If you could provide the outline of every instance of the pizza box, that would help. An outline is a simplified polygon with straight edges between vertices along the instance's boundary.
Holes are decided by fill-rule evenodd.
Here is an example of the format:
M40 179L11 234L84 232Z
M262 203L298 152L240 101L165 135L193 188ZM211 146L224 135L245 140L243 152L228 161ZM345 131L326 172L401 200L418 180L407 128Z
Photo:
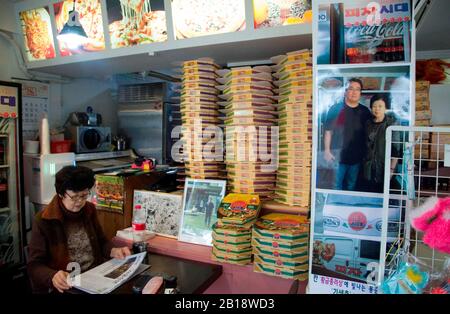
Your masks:
M183 96L188 96L201 97L205 95L208 96L208 95L215 96L219 94L219 92L216 88L212 87L214 88L198 88L200 89L185 88L180 91L180 95Z
M275 104L260 103L254 102L255 103L249 102L230 102L232 103L227 103L223 105L224 109L221 110L240 110L255 109L272 111L276 111L277 108Z
M278 258L284 260L291 261L295 261L299 262L308 261L309 257L308 250L304 250L303 252L294 253L290 253L282 251L279 251L275 249L267 249L260 246L253 246L253 254L256 255L262 256L268 258Z
M294 71L282 72L277 73L273 73L273 76L279 80L283 81L283 80L300 78L307 79L312 79L312 69L308 68L306 69L298 69Z
M298 79L292 80L293 79L289 80L281 81L276 81L273 83L279 87L279 90L285 90L293 88L303 87L312 88L312 80L308 79Z
M227 256L215 255L218 253L213 251L212 256L212 260L214 260L223 263L227 263L240 265L244 265L251 264L251 257L247 258L243 258L235 259L231 257L231 258Z
M311 103L312 101L312 97L309 93L307 94L297 94L287 95L278 98L278 103L279 105L289 103L295 104L298 103Z
M216 64L212 58L204 57L196 59L179 62L174 62L173 64L176 66L190 67L195 66L208 65L212 65L216 67L218 70L220 67L220 66Z
M216 71L217 75L218 75L225 78L234 76L236 77L249 75L263 73L267 74L271 74L272 70L270 66L253 66L255 67L248 66L244 66L242 67L236 67L229 69L221 69Z
M215 83L216 81L217 75L213 73L210 73L204 72L200 74L188 74L174 77L181 79L182 84L183 83L188 82L210 81L208 82Z
M288 242L263 238L260 238L253 233L252 238L252 245L253 247L257 246L264 250L276 250L279 252L290 254L303 253L308 252L308 239L303 242L296 243L291 241Z
M215 81L207 80L201 80L192 82L185 81L180 83L179 85L181 88L182 89L200 89L207 88L209 89L216 88L217 84Z
M278 195L275 195L274 200L280 203L290 206L309 207L310 205L310 199L308 198L294 198L286 197Z
M303 192L308 192L310 193L311 186L310 182L300 182L283 180L279 180L276 184L276 190L291 190L300 192L305 191Z
M282 99L287 96L292 95L302 95L313 98L312 97L312 92L313 94L312 86L310 87L306 86L303 86L299 87L294 87L287 89L277 89L273 90L278 94L278 99Z
M279 113L283 113L300 112L306 112L311 111L312 113L312 103L284 103L278 105L277 109Z
M251 246L245 249L236 249L233 245L229 245L223 246L219 244L217 245L213 245L213 250L216 250L217 255L223 256L227 256L235 258L251 257L252 253L252 248Z
M312 68L312 64L313 63L302 60L294 60L281 64L272 65L271 67L272 71L277 73L291 71L307 68Z
M251 235L249 238L245 237L242 241L237 241L240 239L238 239L227 237L220 236L216 234L212 233L213 243L213 245L218 246L226 247L227 246L231 246L236 250L247 250L247 249L252 247L251 240Z
M271 73L264 72L261 72L257 73L248 74L234 75L228 75L230 76L216 78L216 81L222 85L245 83L263 81L272 82L273 79Z
M228 235L226 236L218 234L217 233L213 231L212 236L214 240L214 244L218 246L226 247L229 246L233 248L233 250L237 251L242 250L249 250L247 249L251 247L251 237L252 237L251 233L247 234L232 236ZM226 224L228 225L222 225L222 227L237 227L232 225ZM251 230L251 225L250 228Z
M277 111L259 110L253 110L249 109L251 110L229 110L225 113L227 118L236 117L255 117L262 118L275 119L277 115Z
M273 103L276 99L276 96L273 96L273 92L269 91L256 90L254 91L244 91L236 93L225 94L221 94L220 93L219 98L229 102L233 102L252 101L254 100L264 102L272 101L269 103Z
M254 265L254 271L256 272L263 273L269 275L283 278L288 279L293 279L303 281L308 279L308 270L304 271L294 271L289 269L278 267L276 267L262 263L259 263L255 262Z
M284 64L290 62L297 61L312 62L312 51L307 49L303 49L298 51L288 52L288 53L284 55L280 55L273 57L271 57L271 61L276 64Z
M270 213L259 218L253 229L253 235L256 236L275 240L307 242L307 236L309 233L309 221L306 216L278 213Z
M254 261L256 262L275 267L282 267L287 269L291 269L293 271L301 271L308 270L309 264L309 258L307 257L299 261L294 261L287 259L271 257L256 254L254 257Z
M258 195L244 194L240 194L230 193L223 198L217 212L217 216L221 223L227 223L237 225L242 225L248 222L257 218L259 214L261 207L261 203Z
M232 239L235 239L241 237L251 237L252 232L251 228L243 228L239 226L236 226L222 225L219 223L215 223L212 227L213 231L216 235L224 238L225 239L229 237Z
M229 89L232 92L241 90L262 89L267 89L272 90L274 87L273 83L269 81L259 81L245 80L245 79L240 81L238 80L233 80L228 83L228 84L221 85L217 85L214 87L220 91L225 91Z
M312 143L308 142L304 142L302 143L283 144L279 144L279 151L305 151L309 152L312 151ZM305 157L303 156L297 156L300 157Z

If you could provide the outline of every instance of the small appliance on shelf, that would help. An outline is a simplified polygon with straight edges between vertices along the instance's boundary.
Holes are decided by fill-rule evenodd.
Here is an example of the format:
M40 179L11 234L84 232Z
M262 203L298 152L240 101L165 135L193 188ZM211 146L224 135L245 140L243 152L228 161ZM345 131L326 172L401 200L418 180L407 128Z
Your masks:
M89 106L86 112L72 112L69 116L66 123L69 123L68 131L69 131L71 138L74 143L76 153L83 153L102 152L109 151L111 147L111 127L104 127L100 126L102 122L102 118L100 114L94 113L92 107Z

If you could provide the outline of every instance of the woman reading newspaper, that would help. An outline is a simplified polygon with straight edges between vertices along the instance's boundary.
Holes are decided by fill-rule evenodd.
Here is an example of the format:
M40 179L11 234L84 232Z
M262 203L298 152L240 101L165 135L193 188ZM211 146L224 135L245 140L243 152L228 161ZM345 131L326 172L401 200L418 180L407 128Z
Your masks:
M113 248L112 243L106 239L98 220L95 205L87 201L95 181L94 174L91 169L79 166L66 166L55 175L55 183L56 193L49 205L36 215L33 224L31 240L29 246L29 259L27 267L33 293L47 293L57 290L61 293L70 288L67 279L73 265L79 265L79 271L83 272L100 264L109 258L117 258L122 259L131 254L128 247Z

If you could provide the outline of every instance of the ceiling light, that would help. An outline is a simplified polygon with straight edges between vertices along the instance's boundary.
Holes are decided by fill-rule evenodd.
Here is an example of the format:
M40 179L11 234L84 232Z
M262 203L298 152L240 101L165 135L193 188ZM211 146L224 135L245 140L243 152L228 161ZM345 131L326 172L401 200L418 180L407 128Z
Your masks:
M79 20L79 13L75 9L75 4L76 0L74 0L73 10L69 12L69 16L67 21L58 36L58 39L65 43L70 49L75 49L83 45L87 41L88 37L81 24Z

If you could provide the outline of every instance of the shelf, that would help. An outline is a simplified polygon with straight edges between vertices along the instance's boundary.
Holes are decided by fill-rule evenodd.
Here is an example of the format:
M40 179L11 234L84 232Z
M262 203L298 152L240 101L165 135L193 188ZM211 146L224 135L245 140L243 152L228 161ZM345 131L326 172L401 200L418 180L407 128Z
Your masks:
M371 68L379 68L404 67L411 66L411 62L391 62L387 63L372 63L350 64L317 64L317 69L320 70L327 70L346 69L350 69Z
M3 213L11 211L9 210L11 209L6 207L4 208L0 208L0 213Z
M9 165L0 165L0 169L3 168L9 168Z

